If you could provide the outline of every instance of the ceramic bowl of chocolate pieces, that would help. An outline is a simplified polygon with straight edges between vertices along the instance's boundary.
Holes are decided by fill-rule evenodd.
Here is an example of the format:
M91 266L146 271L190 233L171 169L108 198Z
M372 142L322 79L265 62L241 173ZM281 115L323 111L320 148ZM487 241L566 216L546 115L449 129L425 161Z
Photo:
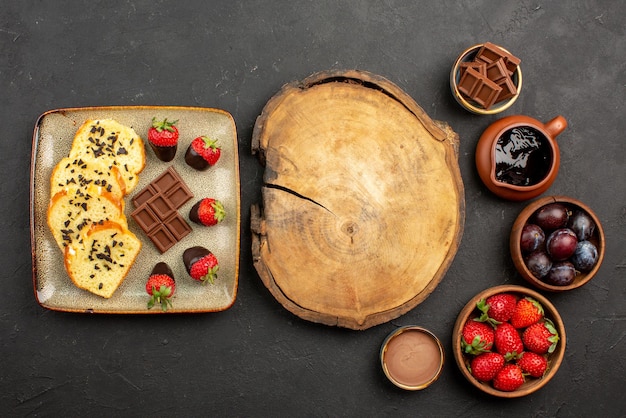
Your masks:
M535 200L523 209L514 222L510 236L510 251L515 267L525 280L542 291L561 292L578 288L589 282L597 273L603 260L605 252L605 235L599 219L589 206L578 200L567 196L548 196Z
M497 114L509 108L518 99L522 86L522 74L520 65L521 60L500 46L487 42L488 43L474 45L462 52L455 61L450 73L450 87L455 100L464 108L473 113L483 115Z

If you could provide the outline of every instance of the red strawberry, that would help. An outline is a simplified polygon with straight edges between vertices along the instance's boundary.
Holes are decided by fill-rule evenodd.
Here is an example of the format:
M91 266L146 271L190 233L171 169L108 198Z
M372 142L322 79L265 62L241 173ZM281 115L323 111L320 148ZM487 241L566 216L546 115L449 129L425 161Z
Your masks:
M534 299L526 296L518 301L514 312L509 322L516 328L524 328L536 323L542 319L544 315L544 310L540 303Z
M523 353L517 361L518 366L519 365L523 372L533 377L538 378L542 377L546 372L548 363L546 358L539 354L532 352L528 351Z
M174 278L170 268L165 262L160 262L154 267L146 284L146 291L151 297L147 305L148 309L151 309L157 303L161 305L163 312L167 310L168 306L172 307L171 297L174 295L176 287Z
M494 329L488 324L471 319L467 321L463 328L462 333L461 346L465 353L470 354L479 354L491 350L494 342Z
M151 146L157 157L161 160L167 162L172 160L176 153L179 134L177 127L175 125L178 121L171 122L167 121L167 118L162 121L158 121L153 117L151 126L148 131L148 139Z
M521 354L524 350L522 340L517 330L509 323L505 322L497 326L495 330L495 339L494 344L497 352L505 356L509 360Z
M221 155L221 149L219 145L217 145L217 140L214 140L206 136L201 136L194 139L189 146L185 155L185 160L188 165L198 170L204 170L216 164Z
M485 382L490 382L505 364L505 358L501 354L493 352L487 352L478 355L471 360L470 367L471 374L478 380Z
M183 254L183 260L187 271L194 280L200 281L204 284L208 282L213 283L219 269L219 264L217 258L208 250L202 247L197 246L187 249Z
M212 198L204 198L196 203L190 210L189 216L191 221L207 226L211 226L215 225L223 220L225 216L225 211L222 203L219 201Z
M516 307L517 299L513 294L507 293L501 293L489 297L478 302L477 307L482 312L481 319L483 321L488 321L494 324L497 324L509 321Z
M525 381L522 370L518 365L514 364L507 364L498 372L494 378L493 383L493 387L498 390L502 391L511 392L517 390Z
M540 354L553 353L559 340L558 332L554 326L553 322L546 318L543 322L537 323L530 326L524 331L522 337L523 343L527 350Z

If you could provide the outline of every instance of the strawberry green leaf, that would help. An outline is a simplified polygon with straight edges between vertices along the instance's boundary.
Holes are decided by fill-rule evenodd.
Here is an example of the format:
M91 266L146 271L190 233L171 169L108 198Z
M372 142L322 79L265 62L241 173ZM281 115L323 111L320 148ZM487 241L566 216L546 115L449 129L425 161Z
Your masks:
M173 127L177 122L178 124L178 120L172 122L168 122L166 117L163 121L157 121L155 116L152 119L152 127L154 128L159 132L166 130L170 132L175 132Z
M210 148L214 149L218 148L217 144L217 140L214 140L206 136L202 136L201 138L204 143L204 148L206 149Z
M217 276L217 272L219 271L219 265L217 265L213 267L208 269L207 273L203 276L201 278L202 283L205 284L208 282L212 284L214 284L214 280Z

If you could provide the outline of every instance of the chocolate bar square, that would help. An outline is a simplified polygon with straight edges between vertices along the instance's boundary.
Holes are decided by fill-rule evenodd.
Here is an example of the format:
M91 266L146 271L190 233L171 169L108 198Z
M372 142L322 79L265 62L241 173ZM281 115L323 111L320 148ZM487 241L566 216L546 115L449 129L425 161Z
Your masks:
M510 98L517 94L517 89L511 78L508 76L498 82L498 84L501 88L501 91L496 99L496 103Z
M471 68L483 75L486 75L486 71L487 65L483 62L479 62L474 61L470 62L464 62L460 63L459 68L459 74L461 78L467 69L467 68Z
M504 78L508 76L508 71L504 60L505 59L501 58L486 66L486 74L489 79L497 83Z
M149 234L149 237L155 245L162 254L178 242L168 229L164 224L160 224L157 228Z
M458 84L458 89L461 93L470 98L473 96L475 91L480 88L480 86L485 78L485 77L471 67L468 67L461 78Z
M511 76L514 74L521 62L519 58L512 55L508 54L505 59L505 64L509 74Z
M193 194L190 190L184 183L180 182L172 187L167 191L166 196L172 206L178 209L184 205L188 201L193 198Z
M146 204L132 211L131 216L144 232L149 233L154 229L161 223L159 218Z
M133 197L132 202L135 207L138 207L144 204L145 202L158 193L151 185L149 185L140 191Z
M486 63L486 64L490 64L507 55L509 55L499 47L493 43L487 42L482 46L476 55L475 60L482 61Z
M186 236L191 233L192 229L182 216L176 211L171 217L164 221L164 224L172 235L179 241Z
M168 190L179 182L180 177L174 168L171 166L151 183L159 193L165 194Z
M489 109L495 102L502 88L492 81L487 78L485 78L482 83L479 87L474 93L471 98L486 109Z
M166 219L172 215L176 210L176 208L172 206L168 199L164 196L160 195L156 195L146 202L146 205L152 209L152 210L159 218L162 221Z

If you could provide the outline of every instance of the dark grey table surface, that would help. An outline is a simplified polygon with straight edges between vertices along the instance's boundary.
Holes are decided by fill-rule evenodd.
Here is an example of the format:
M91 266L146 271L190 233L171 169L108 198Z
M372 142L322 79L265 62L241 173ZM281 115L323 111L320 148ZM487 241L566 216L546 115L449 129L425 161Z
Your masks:
M626 117L626 3L619 1L554 2L538 1L384 1L220 2L140 1L5 1L0 9L0 80L2 84L0 154L1 225L0 386L0 416L353 416L624 416L626 410L623 392L626 381L626 252L624 248L626 229ZM301 320L284 309L264 287L252 265L249 206L260 201L263 169L250 151L252 128L265 103L283 84L328 69L363 69L386 77L411 95L433 119L447 121L461 137L459 160L465 187L466 215L464 235L456 257L446 276L426 301L398 319L361 332L323 326ZM58 313L41 308L33 296L29 231L29 172L33 126L41 113L56 108L107 105L173 105L221 108L231 113L237 124L240 162L242 222L239 292L231 309L215 314L152 316L114 316ZM555 378L539 392L521 399L503 400L482 395L465 382L452 357L450 345L452 324L463 305L477 292L498 284L525 284L514 268L507 249L509 230L525 202L508 202L495 197L481 183L474 166L474 151L479 134L497 118L520 113L546 121L559 114L568 119L569 127L559 138L562 162L558 178L546 194L562 194L587 202L603 222L608 248L602 268L592 283L569 293L548 295L563 316L569 337L565 359ZM459 107L450 94L447 75L457 54L470 45L487 41L502 45L521 58L525 85L515 106L497 116L474 116ZM416 324L431 329L445 343L447 358L440 380L422 392L404 392L387 382L378 364L378 351L385 336L399 325Z

